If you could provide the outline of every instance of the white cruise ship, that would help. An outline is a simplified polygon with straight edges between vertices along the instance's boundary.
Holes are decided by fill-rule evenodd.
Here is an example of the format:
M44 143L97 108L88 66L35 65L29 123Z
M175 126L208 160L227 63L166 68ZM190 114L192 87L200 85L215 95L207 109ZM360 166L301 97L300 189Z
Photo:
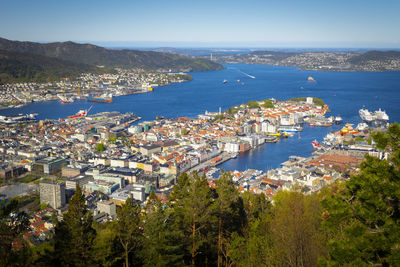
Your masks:
M379 127L383 126L383 127L387 126L389 120L389 116L387 115L385 111L383 111L380 109L376 111L372 112L370 112L366 109L364 108L359 110L359 114L362 121L368 124L374 124L374 125Z
M367 109L363 108L359 110L359 114L361 119L367 123L371 123L374 119L373 116Z

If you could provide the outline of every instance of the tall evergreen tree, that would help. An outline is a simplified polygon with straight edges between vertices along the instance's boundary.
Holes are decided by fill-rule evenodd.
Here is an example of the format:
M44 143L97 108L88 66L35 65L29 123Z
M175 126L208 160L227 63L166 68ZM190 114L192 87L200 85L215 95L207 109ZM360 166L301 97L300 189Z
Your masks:
M92 216L85 204L85 199L80 187L77 184L75 193L70 201L68 210L64 215L62 221L58 222L55 228L55 235L54 239L55 245L55 257L54 259L55 265L68 266L85 266L94 264L93 252L93 242L96 236L96 232L92 226L93 220Z
M270 221L271 221L272 215L271 203L266 198L264 194L255 195L248 192L246 192L242 195L246 212L245 217L247 220L245 227L243 227L242 233L236 232L232 234L228 248L231 261L236 266L274 266L272 259L272 245Z
M207 236L209 232L211 217L211 211L210 207L212 203L212 192L209 187L207 180L204 176L200 177L197 172L193 172L188 176L184 175L178 182L177 189L174 189L170 197L170 204L173 209L173 213L171 214L174 218L174 227L183 233L184 238L183 241L188 253L187 258L187 263L194 267L197 263L201 265L208 260L208 256L206 252L207 244ZM195 261L200 261L199 257L200 253L202 257L202 263Z
M391 151L391 155L386 161L370 156L362 163L358 174L351 176L350 180L344 184L336 184L331 187L330 191L322 201L323 209L324 225L328 232L331 239L328 244L329 254L321 263L325 265L334 266L352 265L356 266L400 266L400 138L400 125L396 123L389 127L387 132L375 134L374 139L380 149Z
M231 178L230 174L226 172L222 172L222 173L216 182L216 198L213 204L213 208L214 214L217 220L216 224L217 226L217 248L218 254L217 265L220 266L230 263L228 246L231 235L235 232L241 232L243 226L245 225L246 219L242 200L236 187Z
M183 266L183 261L184 253L182 239L183 241L183 233L177 229L174 228L174 217L170 215L171 211L168 206L153 198L147 205L144 229L144 237L145 235L143 252L144 256L144 266Z
M139 205L131 200L129 197L124 204L117 211L117 215L118 219L115 225L116 239L122 247L124 262L124 267L135 266L139 266L139 256L143 241L142 228L141 213L141 209Z

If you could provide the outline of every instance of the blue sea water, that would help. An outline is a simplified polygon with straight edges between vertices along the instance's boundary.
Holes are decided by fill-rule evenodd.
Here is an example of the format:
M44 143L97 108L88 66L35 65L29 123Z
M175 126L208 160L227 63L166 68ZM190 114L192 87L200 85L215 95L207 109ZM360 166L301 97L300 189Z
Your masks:
M345 122L356 123L360 122L358 114L358 110L364 106L371 111L381 108L387 112L391 122L400 120L400 72L339 72L307 71L292 67L237 64L226 64L225 70L192 73L193 81L156 88L154 92L124 96L114 98L114 104L96 103L90 113L105 111L133 112L145 120L153 120L158 115L169 117L178 117L183 116L194 117L206 111L218 111L219 107L223 110L235 105L246 103L251 100L259 100L273 98L280 100L285 100L294 97L304 97L311 96L321 98L329 105L331 112L326 115L340 115ZM251 168L264 170L279 167L281 163L287 160L290 155L309 156L312 151L311 141L315 139L322 140L327 133L338 130L340 126L322 128L305 126L303 132L274 144L266 144L252 151L243 153L236 158L228 161L219 166L227 170L243 170ZM1 110L0 114L7 115L22 113L39 113L38 119L48 118L53 119L64 118L75 113L79 110L89 108L92 103L83 100L68 104L62 104L58 101L53 101L30 104L22 108ZM307 82L307 76L312 76L316 82ZM225 78L228 82L222 83Z

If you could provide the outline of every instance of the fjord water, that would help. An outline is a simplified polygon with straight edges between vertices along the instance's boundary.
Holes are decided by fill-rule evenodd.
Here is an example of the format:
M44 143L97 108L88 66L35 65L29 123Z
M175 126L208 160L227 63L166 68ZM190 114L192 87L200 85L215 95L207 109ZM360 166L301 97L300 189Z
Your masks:
M154 92L124 96L114 98L114 103L109 104L101 103L95 103L90 113L116 110L122 112L133 112L145 120L153 120L158 115L169 117L178 117L183 116L194 117L206 111L218 111L219 107L223 110L235 105L246 103L251 100L259 100L273 98L280 100L286 100L293 97L304 97L311 96L321 98L329 105L331 112L326 115L332 116L340 115L344 122L355 123L360 122L358 111L364 106L371 111L381 108L387 112L391 122L400 121L400 72L339 72L307 71L292 67L285 67L258 65L234 64L226 64L224 70L192 73L193 81L156 88ZM291 138L285 139L275 144L266 144L252 151L244 153L220 166L226 170L243 170L251 168L264 170L277 167L291 155L306 156L311 155L312 149L311 142L315 139L321 141L327 133L338 130L341 126L335 126L323 128L305 126L303 132L297 134ZM89 108L92 103L80 100L70 104L61 104L58 100L40 103L33 103L19 109L0 110L0 114L7 115L22 113L39 113L38 119L55 119L64 118L75 113L79 110ZM312 76L316 82L307 82L307 76ZM228 83L222 83L225 78Z

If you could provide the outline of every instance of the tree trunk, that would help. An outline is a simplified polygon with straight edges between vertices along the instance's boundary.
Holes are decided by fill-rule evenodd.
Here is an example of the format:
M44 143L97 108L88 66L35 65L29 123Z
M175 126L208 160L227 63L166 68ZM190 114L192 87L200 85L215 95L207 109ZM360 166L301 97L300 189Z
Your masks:
M196 225L195 221L193 221L192 230L192 249L191 254L192 258L191 265L192 266L194 267L195 265L195 258L196 254L194 253L196 253L195 248L195 237Z
M218 267L221 267L222 265L222 234L222 220L220 215L218 224Z
M125 247L125 267L129 267L129 264L128 251L127 247Z

